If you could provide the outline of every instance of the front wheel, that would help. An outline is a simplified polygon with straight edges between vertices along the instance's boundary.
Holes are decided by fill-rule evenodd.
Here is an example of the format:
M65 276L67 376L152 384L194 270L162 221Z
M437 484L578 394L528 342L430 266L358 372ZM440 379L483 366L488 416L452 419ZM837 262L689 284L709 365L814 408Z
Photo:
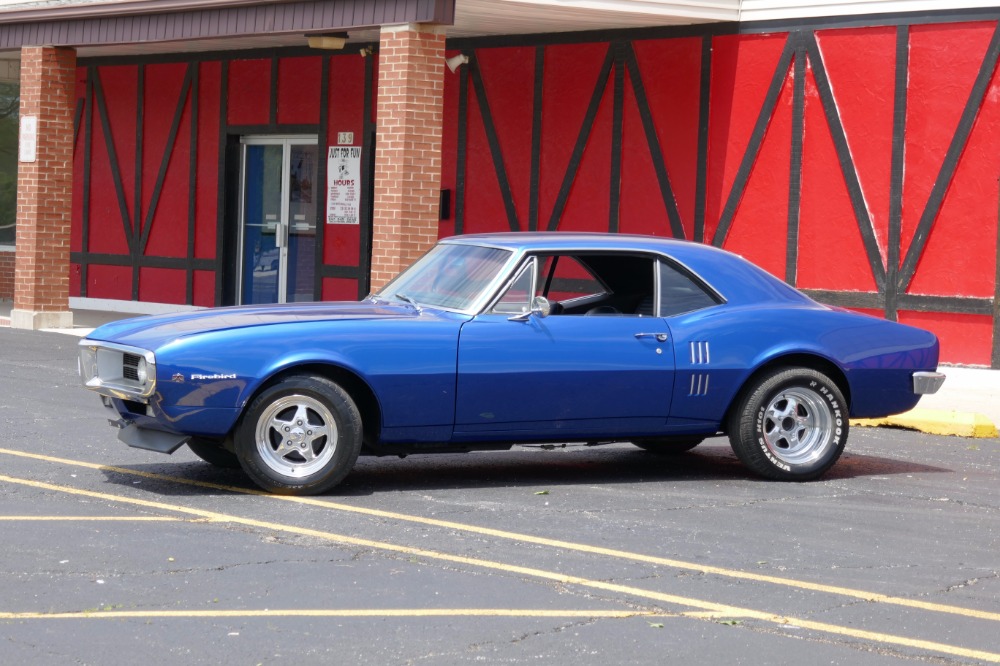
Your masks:
M266 490L285 495L309 495L322 493L338 484L354 466L362 444L362 421L357 407L347 392L335 383L322 376L289 376L266 389L250 403L237 429L236 450L240 464L253 481Z
M732 448L742 462L759 475L776 480L809 480L819 477L837 461L845 446L849 428L847 404L839 387L823 373L807 368L786 368L776 370L762 377L744 391L730 415L728 429Z

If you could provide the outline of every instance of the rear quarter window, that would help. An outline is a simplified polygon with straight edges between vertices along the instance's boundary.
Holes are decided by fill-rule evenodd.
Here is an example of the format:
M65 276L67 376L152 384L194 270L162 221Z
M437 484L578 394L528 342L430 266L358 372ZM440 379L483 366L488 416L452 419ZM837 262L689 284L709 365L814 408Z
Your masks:
M709 291L685 271L666 262L661 261L659 266L660 280L660 317L670 317L711 307L720 304L720 299Z

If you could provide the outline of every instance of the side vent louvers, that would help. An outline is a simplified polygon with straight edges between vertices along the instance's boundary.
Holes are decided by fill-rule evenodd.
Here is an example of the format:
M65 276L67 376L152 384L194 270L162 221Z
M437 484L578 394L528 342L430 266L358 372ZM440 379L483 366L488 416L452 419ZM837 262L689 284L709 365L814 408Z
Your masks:
M693 365L708 364L710 363L710 354L709 343L706 341L690 341L691 362Z
M709 365L711 359L709 342L705 341L693 341L689 343L690 351L690 360L692 365ZM689 396L695 396L700 397L708 395L710 380L710 375L707 373L693 373L690 379Z

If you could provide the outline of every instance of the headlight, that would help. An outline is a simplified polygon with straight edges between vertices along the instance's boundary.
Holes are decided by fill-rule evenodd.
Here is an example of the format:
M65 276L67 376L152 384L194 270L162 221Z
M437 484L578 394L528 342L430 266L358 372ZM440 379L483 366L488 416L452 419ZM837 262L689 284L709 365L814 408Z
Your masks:
M145 385L148 379L147 361L144 358L140 357L139 361L136 368L137 379L139 383Z

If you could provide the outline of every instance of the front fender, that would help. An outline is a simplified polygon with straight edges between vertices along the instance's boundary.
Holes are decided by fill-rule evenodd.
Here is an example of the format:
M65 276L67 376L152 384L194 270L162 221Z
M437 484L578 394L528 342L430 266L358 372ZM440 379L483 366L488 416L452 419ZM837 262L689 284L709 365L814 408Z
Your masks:
M338 367L357 376L369 386L382 407L383 428L450 425L454 418L454 399L458 333L462 319L428 318L403 321L312 322L211 332L177 339L156 350L158 387L163 403L185 408L233 409L238 415L263 384L278 375L303 366L324 365Z

